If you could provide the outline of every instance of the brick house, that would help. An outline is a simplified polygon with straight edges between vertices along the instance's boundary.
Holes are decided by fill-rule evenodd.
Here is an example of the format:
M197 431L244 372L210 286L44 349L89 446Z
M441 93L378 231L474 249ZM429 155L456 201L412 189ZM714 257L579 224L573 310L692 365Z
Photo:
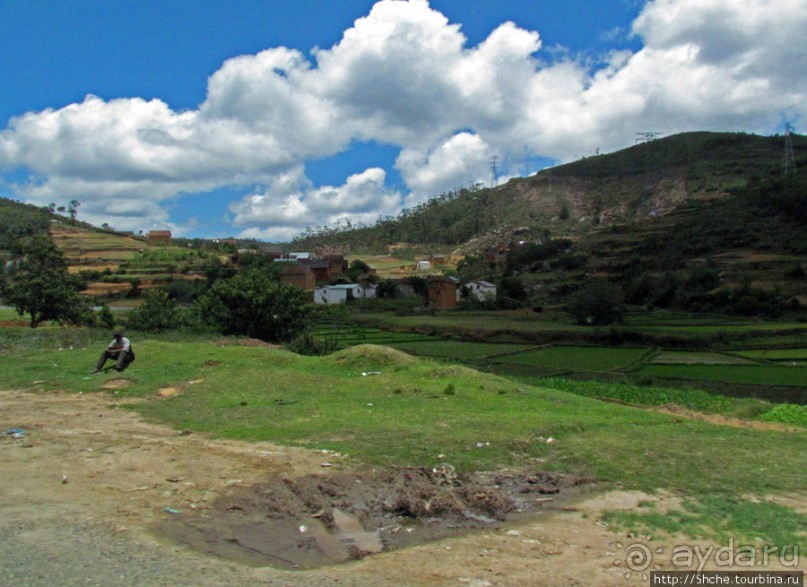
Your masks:
M148 233L147 238L147 245L170 245L172 237L171 231L167 230L153 230Z
M438 309L447 309L457 307L457 296L458 284L456 280L451 278L435 276L427 279L428 295L428 305Z
M281 284L293 285L307 291L313 291L316 286L316 278L314 273L310 267L302 265L294 265L290 263L283 266L281 277Z

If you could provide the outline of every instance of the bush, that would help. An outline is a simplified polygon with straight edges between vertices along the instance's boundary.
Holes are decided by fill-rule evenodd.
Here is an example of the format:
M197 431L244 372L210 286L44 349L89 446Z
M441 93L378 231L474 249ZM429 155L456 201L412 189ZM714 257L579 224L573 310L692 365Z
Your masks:
M763 420L795 425L807 428L807 406L791 404L779 404L763 415Z
M305 330L313 305L310 301L310 294L297 287L279 283L264 271L253 270L238 274L232 278L217 281L197 302L197 308L208 323L225 335L245 336L271 342L283 342L290 341L301 332Z
M106 304L102 304L101 308L97 315L97 320L100 325L109 330L113 330L115 326L116 321L113 313L110 309Z
M338 349L338 342L332 338L330 339L315 335L310 332L306 332L297 336L284 346L286 349L297 354L317 356L330 354Z
M156 289L146 291L143 304L128 313L127 324L129 328L149 332L165 331L183 326L187 323L187 319L177 302L170 297L167 292Z

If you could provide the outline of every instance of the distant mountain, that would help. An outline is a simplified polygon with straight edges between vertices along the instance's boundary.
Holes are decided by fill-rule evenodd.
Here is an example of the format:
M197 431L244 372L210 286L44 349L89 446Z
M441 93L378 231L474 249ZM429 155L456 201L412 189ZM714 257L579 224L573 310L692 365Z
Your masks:
M527 178L512 179L504 185L492 188L471 187L449 192L393 217L388 217L371 226L344 225L308 231L293 242L293 247L316 250L320 247L334 247L349 251L371 250L380 253L388 246L400 243L459 247L463 252L480 252L485 246L508 244L514 232L549 230L554 236L577 236L605 226L662 216L686 201L711 199L725 195L739 188L775 178L781 174L784 155L784 137L765 137L747 134L692 132L650 141L617 152L595 156L545 170ZM798 170L807 168L807 137L792 136Z

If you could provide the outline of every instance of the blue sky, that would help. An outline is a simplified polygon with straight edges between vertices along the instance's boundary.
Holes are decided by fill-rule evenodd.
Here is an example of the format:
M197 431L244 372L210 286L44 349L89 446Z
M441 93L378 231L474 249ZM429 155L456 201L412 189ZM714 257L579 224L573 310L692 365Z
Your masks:
M636 132L650 130L667 134L691 130L780 132L786 119L798 128L807 110L806 3L802 0L528 0L361 0L276 2L272 0L60 0L3 0L0 13L0 195L40 205L80 201L79 218L123 230L172 229L177 235L209 237L240 236L285 241L310 226L327 226L343 220L370 222L455 188L490 180L489 161L496 156L503 178L633 144Z

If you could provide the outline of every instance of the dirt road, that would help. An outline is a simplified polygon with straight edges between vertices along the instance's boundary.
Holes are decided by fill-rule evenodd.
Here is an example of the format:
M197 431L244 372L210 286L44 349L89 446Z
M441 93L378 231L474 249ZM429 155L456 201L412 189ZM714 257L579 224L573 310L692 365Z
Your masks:
M556 501L549 489L534 498L544 504L538 512L503 525L482 518L475 531L439 538L435 533L429 541L313 569L283 564L259 565L258 560L229 555L226 546L242 552L253 547L255 542L330 545L338 552L341 543L322 529L335 528L362 547L360 555L379 550L379 528L364 527L346 503L343 509L311 513L316 504L308 503L300 521L281 531L275 525L269 534L260 534L267 515L250 509L259 495L277 506L279 487L291 487L305 502L302 479L308 479L308 487L331 487L325 491L337 495L331 476L352 474L338 455L266 444L214 440L143 421L110 395L0 391L0 585L47 586L389 586L412 585L527 586L528 585L642 585L641 572L629 577L622 557L630 540L599 523L597 512L604 508L635 507L640 499L663 499L624 491L599 496L592 486L570 490L568 498L563 487ZM225 516L240 516L238 525L216 523ZM395 532L420 533L417 527L398 527ZM251 547L239 533L247 530L253 540ZM377 477L353 476L351 484ZM669 546L655 541L654 548Z

